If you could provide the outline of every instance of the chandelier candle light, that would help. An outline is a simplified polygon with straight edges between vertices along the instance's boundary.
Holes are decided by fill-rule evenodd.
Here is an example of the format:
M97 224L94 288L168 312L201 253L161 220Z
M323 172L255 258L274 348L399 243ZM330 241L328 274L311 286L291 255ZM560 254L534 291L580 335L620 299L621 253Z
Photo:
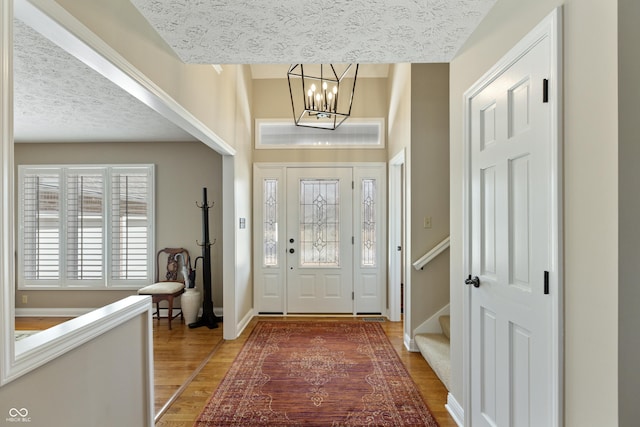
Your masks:
M300 126L334 130L350 116L359 64L292 64L287 74L295 125Z

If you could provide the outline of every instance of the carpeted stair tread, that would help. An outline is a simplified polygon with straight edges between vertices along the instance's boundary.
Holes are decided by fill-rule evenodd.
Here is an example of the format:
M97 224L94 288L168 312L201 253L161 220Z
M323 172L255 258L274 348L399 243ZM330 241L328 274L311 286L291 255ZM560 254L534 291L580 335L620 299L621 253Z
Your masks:
M449 339L450 339L450 316L448 315L444 315L439 317L439 322L441 326L443 332L445 336Z
M448 337L442 334L427 333L429 334L417 334L415 337L415 342L424 358L425 358L445 387L449 390L450 374L450 343Z

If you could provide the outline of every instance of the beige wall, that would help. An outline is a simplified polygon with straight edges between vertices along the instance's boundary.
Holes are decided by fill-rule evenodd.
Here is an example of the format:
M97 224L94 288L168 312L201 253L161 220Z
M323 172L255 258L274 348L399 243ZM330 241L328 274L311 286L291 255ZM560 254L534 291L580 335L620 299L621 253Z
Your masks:
M401 221L400 239L399 246L403 247L400 269L400 282L405 286L407 274L412 274L409 269L411 254L407 243L404 238L406 231L407 224L410 224L410 213L404 208L411 204L411 182L409 178L411 171L411 64L392 64L389 69L388 86L389 97L387 126L388 134L387 140L388 144L387 156L389 161L403 152L405 163L401 166L389 166L401 168L400 174L405 186L403 195L407 194L409 199L402 199L400 203L402 206L389 206L388 213L392 208L401 210L397 213L402 216ZM406 336L408 329L413 329L411 322L406 322L407 318L404 318L403 332ZM407 291L402 293L402 299L407 299ZM393 195L389 190L389 201ZM394 237L389 234L390 239ZM394 274L390 270L389 274ZM393 282L388 279L388 283Z
M615 1L571 0L499 0L450 65L451 177L451 284L452 337L462 337L462 227L462 198L454 196L462 193L463 93L522 37L559 4L564 3L564 271L565 288L564 321L565 362L564 367L564 421L566 426L617 425L618 383L617 357L618 295L617 280L618 235L617 86L617 9ZM458 402L463 402L462 387L462 341L455 338L452 342L452 392Z
M235 135L234 139L237 152L234 159L235 210L236 214L233 223L228 225L236 228L236 259L235 284L236 324L244 319L251 311L253 307L252 245L252 232L251 228L252 220L252 145L253 123L252 116L254 95L249 65L238 67L238 82L239 94L235 117ZM246 218L246 228L239 229L239 218Z
M632 426L637 424L640 417L640 405L638 405L637 392L640 382L640 370L637 365L640 358L640 290L638 284L638 265L640 265L640 252L637 247L640 240L640 228L636 225L640 214L640 192L637 187L640 180L640 144L638 140L640 119L638 104L640 97L640 85L637 80L640 75L640 50L637 45L640 38L640 27L637 22L640 17L640 3L636 0L619 0L618 5L618 43L619 144L619 225L618 229L619 245L619 365L618 373L619 385L619 426Z
M148 316L145 312L100 336L0 388L0 424L4 426L23 425L34 427L50 427L54 426L77 427L149 426L154 424L150 417L150 408L146 405L153 405L153 400L148 398L154 393L148 388L149 380L145 373L152 374L147 357L152 357L148 352ZM11 408L27 408L30 422L5 422Z
M449 235L449 64L411 64L411 175L411 247L410 262L414 262ZM411 267L411 325L414 329L449 303L449 254L447 250L419 271ZM431 228L424 228L424 217L431 217Z
M416 271L411 264L449 235L449 103L448 92L449 69L448 64L395 64L391 66L388 82L389 92L388 123L388 160L405 150L405 173L407 177L406 197L409 211L406 215L405 224L410 241L405 243L407 271L410 276L410 319L406 319L405 331L412 339L414 330L449 303L449 252L444 252L421 271ZM433 227L424 229L424 217L431 217Z
M208 199L215 204L209 212L210 228L210 241L217 240L211 251L213 300L216 307L222 307L222 271L221 166L221 156L200 142L176 142L146 143L127 143L15 144L15 165L38 164L116 164L153 163L156 167L156 249L167 247L186 247L193 258L202 255L201 248L195 243L202 240L202 211L195 206L195 201L202 201L202 187L208 187ZM16 291L16 308L97 308L135 293L134 291L29 291ZM200 262L197 274L197 286L201 287L202 271ZM29 295L28 304L22 304L22 295Z
M250 73L248 65L223 65L223 71L219 74L209 65L183 64L129 1L125 0L102 1L98 0L60 0L59 4L128 61L138 70L215 134L221 142L235 148L239 155L228 159L234 165L232 173L221 183L222 174L217 184L224 186L229 199L225 228L234 230L228 237L239 240L228 243L231 250L225 253L225 266L233 265L227 269L226 287L243 293L235 301L244 306L251 298L250 261L245 265L243 261L250 252L250 229L236 230L239 216L250 218L251 184L251 143L252 89L249 79ZM214 304L219 305L222 299L214 288ZM221 248L222 232L217 243ZM222 265L222 250L218 262Z
M404 149L409 149L411 144L411 64L391 64L388 80L388 91L389 97L387 127L388 135L387 139L388 151L388 160L390 160Z
M254 162L382 162L386 160L386 149L362 149L358 150L346 149L333 150L323 149L259 149L254 151ZM253 81L254 105L254 119L285 119L293 121L289 91L287 80L285 75L283 79L257 79ZM385 118L387 114L387 94L386 79L378 78L358 78L352 109L352 118Z

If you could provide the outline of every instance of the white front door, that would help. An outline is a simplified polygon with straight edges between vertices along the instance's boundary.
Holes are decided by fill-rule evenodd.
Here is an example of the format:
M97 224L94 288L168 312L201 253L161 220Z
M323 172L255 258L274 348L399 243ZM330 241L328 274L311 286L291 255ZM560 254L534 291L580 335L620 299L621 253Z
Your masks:
M552 166L554 144L551 131L553 116L552 104L543 96L550 78L552 43L550 36L535 40L503 68L488 77L468 100L470 119L470 275L466 283L469 287L471 348L470 354L471 426L553 426L554 375L553 368L552 293L558 290L549 288L549 275L557 273L554 250L557 237L552 229L555 205L552 198L558 177Z
M352 168L289 168L287 172L287 217L286 236L287 258L287 312L292 313L352 313L354 309L353 294L353 279Z

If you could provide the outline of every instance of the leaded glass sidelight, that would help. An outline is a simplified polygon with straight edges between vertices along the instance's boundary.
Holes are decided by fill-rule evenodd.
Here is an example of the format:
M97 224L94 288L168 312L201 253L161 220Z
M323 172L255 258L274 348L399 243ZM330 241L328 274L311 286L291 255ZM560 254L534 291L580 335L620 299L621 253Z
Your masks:
M340 253L339 248L340 240L339 179L301 179L300 185L300 265L310 267L336 267L340 265Z
M265 179L263 185L263 196L264 204L263 209L264 211L263 216L264 220L263 229L263 262L264 266L278 266L278 179Z
M361 185L361 192L362 196L361 205L362 233L361 263L363 267L376 267L376 254L377 250L376 243L376 190L376 179L363 179Z

